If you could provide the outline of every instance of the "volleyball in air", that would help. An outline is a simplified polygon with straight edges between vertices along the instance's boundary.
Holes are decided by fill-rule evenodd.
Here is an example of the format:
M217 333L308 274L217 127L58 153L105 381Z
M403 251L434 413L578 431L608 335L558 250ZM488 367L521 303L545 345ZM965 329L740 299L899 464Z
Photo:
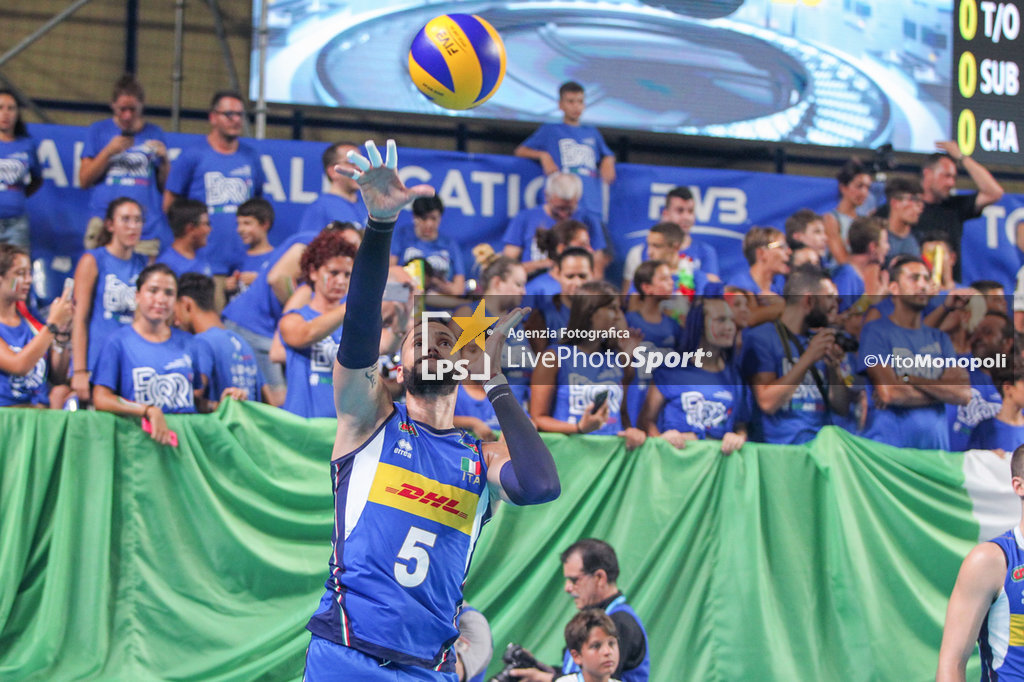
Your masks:
M454 110L465 110L481 105L494 95L503 80L506 66L506 52L500 36L490 23L478 16L465 14L449 14L436 17L428 22L414 38L408 54L408 67L413 82L423 95L439 106Z

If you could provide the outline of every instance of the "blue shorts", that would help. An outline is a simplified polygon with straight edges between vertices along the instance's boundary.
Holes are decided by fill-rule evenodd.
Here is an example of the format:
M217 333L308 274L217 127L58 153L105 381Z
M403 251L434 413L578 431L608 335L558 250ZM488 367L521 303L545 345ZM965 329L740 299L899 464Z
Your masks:
M403 682L409 680L420 680L428 682L458 682L457 674L436 672L425 668L384 662L352 648L337 644L313 634L307 652L303 682L351 682L355 680L362 682Z

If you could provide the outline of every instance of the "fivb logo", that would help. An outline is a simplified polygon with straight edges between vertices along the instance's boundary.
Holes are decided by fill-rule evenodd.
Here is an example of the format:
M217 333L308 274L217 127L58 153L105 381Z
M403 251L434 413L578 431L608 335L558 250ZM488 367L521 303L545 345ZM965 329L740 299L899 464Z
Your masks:
M458 381L468 379L485 382L491 378L489 357L486 353L485 337L491 334L491 325L500 318L496 316L486 316L485 301L481 300L472 316L454 316L450 317L461 329L460 335L449 354L454 355L470 343L475 343L483 352L483 368L481 373L471 373L470 359L461 359L439 358L435 364L434 371L424 362L422 366L422 378L429 381L442 379L446 374L451 373L453 378ZM425 335L429 334L429 321L434 320L447 321L449 317L447 313L427 311L421 312L421 326ZM428 336L421 345L421 357L426 358L429 346Z

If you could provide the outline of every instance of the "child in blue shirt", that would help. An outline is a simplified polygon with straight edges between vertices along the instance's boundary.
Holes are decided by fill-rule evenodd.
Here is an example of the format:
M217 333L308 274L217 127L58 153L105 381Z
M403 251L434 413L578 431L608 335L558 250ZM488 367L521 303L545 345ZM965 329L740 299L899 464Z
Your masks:
M442 201L435 196L418 198L412 203L413 223L411 227L407 225L395 230L391 250L391 264L404 265L415 259L423 259L429 267L430 276L424 287L427 293L437 293L453 296L465 295L465 269L461 249L453 239L440 235L439 230L444 209Z
M156 262L166 264L179 279L183 274L192 272L212 277L212 269L206 258L197 253L207 242L211 229L207 208L203 202L194 199L176 198L167 211L168 218L174 238L173 242L157 257Z
M258 275L264 264L270 262L274 249L268 239L268 232L274 225L275 213L270 202L260 197L256 197L248 200L239 206L236 216L238 234L247 250L239 269L226 279L225 288L229 296L245 291Z
M979 449L992 450L1005 455L1013 452L1019 445L1024 444L1024 378L1024 370L1011 360L1008 367L992 370L992 378L1002 398L1002 406L997 416L982 421L974 428L968 443L968 449Z

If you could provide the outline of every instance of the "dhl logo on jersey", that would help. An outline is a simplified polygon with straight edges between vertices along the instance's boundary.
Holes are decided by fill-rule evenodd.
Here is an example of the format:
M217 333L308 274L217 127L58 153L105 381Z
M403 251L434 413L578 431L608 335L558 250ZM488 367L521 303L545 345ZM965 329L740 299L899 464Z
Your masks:
M380 463L369 494L369 501L429 519L469 535L473 526L473 516L480 496L456 486L444 484L406 469L385 463Z

